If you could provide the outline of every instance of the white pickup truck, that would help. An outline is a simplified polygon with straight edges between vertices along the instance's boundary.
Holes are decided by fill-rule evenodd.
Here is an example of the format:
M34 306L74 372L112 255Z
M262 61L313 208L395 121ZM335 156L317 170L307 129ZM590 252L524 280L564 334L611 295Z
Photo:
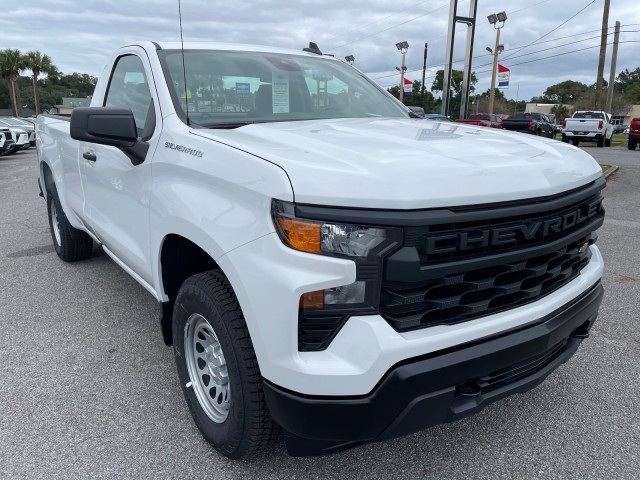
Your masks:
M577 350L597 316L602 294L603 260L594 242L604 216L601 191L605 185L599 165L585 152L557 141L496 130L414 118L409 110L356 69L311 47L302 51L231 45L188 45L142 42L116 50L98 81L91 107L74 109L72 117L40 116L37 124L40 185L46 199L53 242L62 261L89 258L95 243L160 302L163 340L174 347L179 381L193 418L205 438L223 454L236 459L268 447L283 433L291 455L329 453L367 442L388 439L470 415L497 399L533 388Z
M578 146L580 142L597 142L597 147L610 147L613 134L613 126L610 121L612 119L608 113L601 111L576 111L572 117L564 120L563 124L562 141L568 143L570 140L574 146Z

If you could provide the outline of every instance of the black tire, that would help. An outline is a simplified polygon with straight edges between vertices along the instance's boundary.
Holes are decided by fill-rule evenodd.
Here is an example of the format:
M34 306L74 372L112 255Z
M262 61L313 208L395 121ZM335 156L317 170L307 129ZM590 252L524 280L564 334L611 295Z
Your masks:
M604 142L604 146L607 147L611 147L612 139L612 138L608 139L605 139Z
M566 136L565 134L562 134L561 138L562 142L567 143L569 142L569 140Z
M627 143L628 150L635 150L637 146L637 139L630 139L632 138L628 139L628 145Z
M600 148L604 147L605 140L603 139L605 138L599 138L601 139L597 140L597 147Z
M575 146L578 146L580 142L578 141L580 140L572 140L572 144Z
M92 255L93 240L87 233L73 227L69 222L62 208L55 186L49 186L47 189L47 206L49 223L52 240L57 254L64 262L70 262L87 259ZM57 235L56 232L56 226L53 222L57 222Z
M226 277L220 272L215 270L194 275L183 283L176 298L173 319L173 345L180 384L193 419L204 438L221 454L234 459L242 458L271 447L280 435L280 429L270 415L263 392L262 379L249 333L237 299ZM207 330L210 325L213 335L209 339L213 338L221 350L228 385L219 385L209 371L210 365L200 361L202 357L192 359L190 368L188 357L193 351L206 352L206 339L195 332L201 331L210 334ZM203 408L203 401L205 407L212 411L211 404L215 402L220 406L227 402L226 416L215 421ZM221 402L215 387L224 389L226 402ZM189 368L193 370L195 378L190 377ZM197 395L205 396L202 402Z

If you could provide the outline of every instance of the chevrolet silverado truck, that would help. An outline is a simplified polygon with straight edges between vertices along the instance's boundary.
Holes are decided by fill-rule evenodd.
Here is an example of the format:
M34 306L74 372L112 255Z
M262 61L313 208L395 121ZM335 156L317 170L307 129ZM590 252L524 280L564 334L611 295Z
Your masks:
M514 116L502 120L503 129L513 131L554 138L555 134L555 130L553 125L549 121L545 115L537 112L517 112Z
M471 125L487 127L496 128L503 128L503 120L497 115L493 115L482 113L468 115L468 119L460 119L456 120L457 123L461 123Z
M500 398L531 389L572 356L589 333L602 299L603 258L594 242L604 217L601 168L586 152L560 142L491 129L420 119L357 69L310 46L302 51L265 47L140 42L124 46L112 55L97 83L90 107L74 109L71 118L41 115L37 123L39 180L46 202L53 245L60 259L71 262L89 258L97 245L159 302L162 339L174 349L178 380L192 416L203 437L224 455L236 459L269 447L282 434L291 455L325 454L372 441L381 441L468 416Z
M578 146L580 142L597 142L597 147L610 147L614 128L610 121L610 115L602 111L576 111L572 117L564 120L563 125L562 141L567 143L571 141L574 146Z
M631 120L629 127L628 139L627 146L629 150L635 150L640 139L640 117L636 117Z

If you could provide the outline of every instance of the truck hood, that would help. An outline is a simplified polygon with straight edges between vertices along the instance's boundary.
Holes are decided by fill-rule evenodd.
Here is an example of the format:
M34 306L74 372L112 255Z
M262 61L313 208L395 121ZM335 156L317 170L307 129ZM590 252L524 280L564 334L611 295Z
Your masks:
M548 196L585 185L601 176L601 169L591 156L579 149L558 141L493 129L419 119L340 119L254 124L230 130L192 130L193 134L206 137L260 157L281 167L289 175L296 202L300 203L352 207L398 209L411 209L480 204Z

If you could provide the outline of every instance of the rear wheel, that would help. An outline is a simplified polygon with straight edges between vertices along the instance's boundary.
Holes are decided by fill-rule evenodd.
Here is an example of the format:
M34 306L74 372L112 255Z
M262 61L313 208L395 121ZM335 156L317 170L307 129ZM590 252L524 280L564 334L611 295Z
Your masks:
M270 447L279 436L279 428L269 414L263 392L262 379L248 330L236 297L226 277L218 271L210 271L189 277L181 287L175 302L173 321L173 342L179 380L192 417L204 438L220 453L231 458L241 458Z
M628 141L628 150L635 150L637 146L637 139L633 139L629 138Z
M569 142L569 140L566 136L565 134L562 134L561 138L562 142L567 143Z
M605 138L599 138L601 139L597 140L597 147L600 148L604 147L605 140L603 139Z
M604 146L607 147L611 147L612 138L611 140L611 138L609 139L605 139L604 142Z
M57 254L63 261L70 262L86 259L91 256L93 243L91 238L87 233L73 227L69 222L62 208L55 186L52 185L47 188L47 201L49 224L53 242Z
M579 144L579 140L572 140L572 144L575 146L578 146Z

